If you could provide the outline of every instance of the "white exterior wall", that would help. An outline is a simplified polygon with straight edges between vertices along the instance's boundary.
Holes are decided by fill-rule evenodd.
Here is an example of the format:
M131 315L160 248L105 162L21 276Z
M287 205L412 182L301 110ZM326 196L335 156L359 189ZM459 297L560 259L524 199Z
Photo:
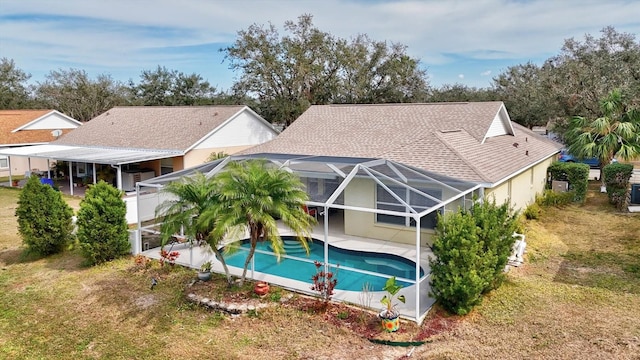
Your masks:
M529 205L535 202L536 195L542 194L545 188L547 171L548 166L554 161L554 156L508 180L494 188L486 189L485 193L487 198L494 197L497 204L501 204L509 199L511 207L515 210L523 211Z
M205 149L232 148L240 146L255 145L274 139L277 135L276 131L269 125L256 117L248 111L244 111L218 129L195 147L194 149Z

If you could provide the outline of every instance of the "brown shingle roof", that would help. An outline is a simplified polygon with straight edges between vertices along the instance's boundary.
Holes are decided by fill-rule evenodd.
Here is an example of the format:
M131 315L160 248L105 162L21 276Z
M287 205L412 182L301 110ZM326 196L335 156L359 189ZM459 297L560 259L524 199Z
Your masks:
M231 106L194 106L156 107L147 106L115 107L89 121L79 128L59 139L55 144L94 146L145 149L170 150L185 151L245 107L240 105Z
M274 140L249 149L244 153L284 153L312 155L384 158L463 180L494 183L557 152L560 145L534 134L524 127L514 124L515 135L502 135L489 138L482 142L490 126L503 106L502 102L479 102L474 103L389 104L379 105L332 105L312 106ZM512 145L518 143L518 148Z
M10 145L29 144L50 142L56 140L50 130L24 130L12 132L14 130L53 111L54 110L0 110L0 145ZM64 129L63 133L71 132L71 129Z

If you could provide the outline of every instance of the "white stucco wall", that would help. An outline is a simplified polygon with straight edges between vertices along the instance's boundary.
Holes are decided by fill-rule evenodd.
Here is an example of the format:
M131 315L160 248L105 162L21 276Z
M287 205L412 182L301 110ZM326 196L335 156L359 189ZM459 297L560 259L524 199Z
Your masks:
M552 157L548 159L493 188L486 189L485 196L489 198L494 197L497 204L501 204L510 199L510 206L515 210L523 211L529 205L535 201L536 195L543 193L546 183L547 168L553 162L554 158Z

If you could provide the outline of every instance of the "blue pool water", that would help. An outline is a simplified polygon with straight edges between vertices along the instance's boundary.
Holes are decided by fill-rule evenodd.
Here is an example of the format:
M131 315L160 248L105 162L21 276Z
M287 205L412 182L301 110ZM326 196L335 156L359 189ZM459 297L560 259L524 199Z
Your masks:
M407 279L415 279L415 262L400 256L389 254L342 249L329 245L329 264L338 265L337 272L335 267L330 268L338 278L336 289L354 291L362 291L364 284L368 282L370 291L381 291L390 275ZM309 243L310 251L308 256L294 236L282 236L286 255L304 259L309 262L282 257L279 263L274 255L261 253L257 251L254 255L255 261L255 271L311 283L311 277L316 274L316 269L313 263L314 259L324 263L324 242L316 239ZM250 242L245 238L239 251L224 256L227 264L231 266L243 268ZM270 243L262 242L257 245L256 250L272 252ZM377 276L354 271L346 268L351 268L384 274L389 276ZM424 269L420 268L420 277L424 275ZM400 281L404 287L412 284Z

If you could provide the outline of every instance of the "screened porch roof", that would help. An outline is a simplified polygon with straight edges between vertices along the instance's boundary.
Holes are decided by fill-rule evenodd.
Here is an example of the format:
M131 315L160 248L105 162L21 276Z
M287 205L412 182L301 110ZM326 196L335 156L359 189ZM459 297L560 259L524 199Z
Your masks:
M210 178L222 170L231 161L242 161L250 159L264 159L276 167L297 174L305 185L310 198L309 205L360 210L391 215L404 215L423 216L478 189L481 185L444 176L385 159L320 156L312 156L272 153L255 154L232 156L161 176L139 183L141 187L147 186L158 187L178 180L184 176L189 176L199 172ZM355 205L349 200L345 201L344 191L351 182L369 179L376 183L378 202L387 204L387 209L379 204L366 205L362 203Z

